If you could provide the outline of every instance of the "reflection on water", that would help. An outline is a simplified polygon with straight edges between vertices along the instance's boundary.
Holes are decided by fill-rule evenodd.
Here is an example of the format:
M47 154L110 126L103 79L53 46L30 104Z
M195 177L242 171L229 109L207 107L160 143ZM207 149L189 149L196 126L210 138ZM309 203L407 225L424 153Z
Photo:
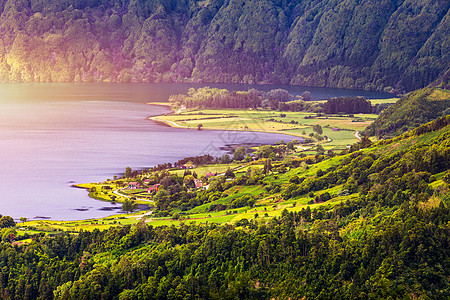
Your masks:
M30 218L48 218L66 220L99 217L110 215L116 210L117 206L89 198L85 190L71 187L73 183L101 181L123 172L127 166L137 169L147 168L162 162L173 162L181 158L209 153L220 156L223 152L219 147L229 143L246 142L273 143L282 139L286 141L293 139L284 135L247 133L241 132L234 134L211 131L184 130L162 126L146 118L150 116L168 112L167 108L158 106L146 105L147 101L163 101L172 93L185 92L190 85L102 84L26 84L22 85L0 85L0 214Z

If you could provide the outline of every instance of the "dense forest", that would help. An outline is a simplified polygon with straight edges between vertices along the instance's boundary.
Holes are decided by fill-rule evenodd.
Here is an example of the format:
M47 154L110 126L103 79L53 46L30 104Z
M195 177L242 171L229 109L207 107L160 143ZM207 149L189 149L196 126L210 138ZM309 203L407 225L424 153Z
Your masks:
M324 103L323 107L323 111L328 114L345 113L372 113L372 106L370 101L365 99L362 97L337 97L335 98L329 99Z
M238 83L267 83L334 87L403 92L424 87L449 70L450 20L450 2L445 0L354 1L316 0L299 1L259 0L146 0L64 0L58 1L38 0L0 0L0 82L215 82Z
M363 97L337 97L328 99L325 103L319 103L310 101L310 92L306 91L301 95L295 98L283 89L275 89L271 90L266 93L253 88L247 91L229 91L225 89L203 87L198 89L190 88L187 94L170 95L169 102L176 108L183 106L188 109L262 109L266 109L297 112L302 111L331 114L346 113L352 114L357 113L369 113L376 112L379 106L372 106L371 102ZM382 108L389 105L385 104Z
M243 109L254 108L279 109L280 103L287 102L293 98L285 89L274 89L266 93L255 89L251 89L247 91L233 91L231 92L225 89L204 87L199 89L189 88L187 95L183 94L173 95L169 97L169 102L176 106L184 105L187 108L212 108L216 109L225 108L239 108ZM304 94L309 94L309 92L305 92Z
M309 163L310 167L319 162L328 167L306 177L302 167L289 166L288 176L292 176L290 181L274 186L274 171L244 183L230 182L234 184L254 185L265 184L269 195L280 195L284 200L293 199L308 193L319 195L314 201L328 201L332 198L348 195L347 200L314 208L308 206L296 211L285 209L279 217L243 219L234 224L188 224L188 220L179 226L166 226L154 227L142 221L134 226L115 226L107 230L82 231L77 234L59 233L48 237L38 233L29 244L13 244L9 239L10 228L3 229L0 247L0 298L5 299L267 299L273 298L313 299L448 299L450 295L449 275L450 265L450 199L449 195L450 173L450 116L445 116L390 140L383 140L373 144L363 141L337 156L318 155ZM220 195L227 190L227 184L220 182L205 193ZM339 194L326 195L323 190L338 188ZM4 216L4 227L13 226ZM215 200L207 195L204 199Z

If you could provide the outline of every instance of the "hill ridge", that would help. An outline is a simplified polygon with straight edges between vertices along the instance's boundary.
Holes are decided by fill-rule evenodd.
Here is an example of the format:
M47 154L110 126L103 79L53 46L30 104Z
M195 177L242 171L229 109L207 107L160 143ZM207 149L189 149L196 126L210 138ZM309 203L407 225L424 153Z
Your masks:
M450 44L450 5L448 1L434 0L386 2L372 1L295 1L283 2L266 0L256 1L245 0L227 1L221 0L201 1L161 0L148 2L142 1L93 0L87 1L63 0L56 4L49 1L23 1L1 0L0 30L4 33L0 49L0 82L213 82L236 83L269 83L403 92L424 87L443 75L449 68L450 56L444 46Z

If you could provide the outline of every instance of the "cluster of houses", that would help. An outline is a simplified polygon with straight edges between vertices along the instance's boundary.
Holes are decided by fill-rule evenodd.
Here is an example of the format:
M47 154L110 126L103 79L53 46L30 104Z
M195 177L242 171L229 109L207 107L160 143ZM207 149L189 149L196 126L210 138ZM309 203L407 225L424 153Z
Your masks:
M127 189L140 189L141 187L140 183L138 182L130 182L129 181ZM148 193L157 192L159 189L160 184L155 184L153 185L148 187L147 190ZM143 184L148 186L150 184L150 180L146 179L148 180L144 180Z
M195 165L193 163L189 162L185 164L180 167L180 169L191 169L195 168Z
M149 193L158 192L161 184L156 184L150 185L150 181L151 180L147 179L143 181L143 184L148 187L146 191ZM136 189L140 189L141 187L140 183L138 182L129 182L127 188L131 190ZM206 188L209 186L204 186L203 181L200 179L194 179L195 187L196 188ZM211 177L217 176L217 173L206 173L205 177L208 179Z

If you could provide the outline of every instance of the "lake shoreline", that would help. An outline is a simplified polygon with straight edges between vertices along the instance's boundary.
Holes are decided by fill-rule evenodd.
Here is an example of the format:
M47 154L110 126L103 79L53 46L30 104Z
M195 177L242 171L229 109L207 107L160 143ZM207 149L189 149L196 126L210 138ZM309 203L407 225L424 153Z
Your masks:
M0 185L3 191L2 214L16 218L25 217L48 216L55 220L72 220L98 218L112 215L103 211L106 202L93 201L84 190L70 187L73 183L90 182L99 182L123 172L123 167L128 166L138 169L205 153L221 156L226 152L220 146L249 142L259 142L263 144L274 144L282 139L288 142L290 130L275 132L269 127L254 127L250 124L233 125L237 130L222 128L209 129L205 122L201 132L196 130L186 131L186 125L176 129L174 125L156 121L171 112L167 99L174 94L185 94L190 87L199 88L205 84L99 84L95 83L77 84L59 84L35 84L7 85L3 86L2 129L0 133L2 138L1 157L5 177ZM368 98L378 98L378 93L353 92L341 89L307 88L312 93L312 99L324 99L328 97L362 95ZM293 95L299 95L307 89L274 85L256 86L264 92L278 88L285 88ZM207 85L212 87L225 88L232 91L247 90L254 86L244 85ZM275 128L288 128L281 123L273 123ZM198 129L195 121L190 124L191 129ZM185 125L174 118L166 119ZM9 205L8 199L14 199L14 205ZM148 122L149 116L153 116L153 122ZM249 126L251 130L243 130L245 125ZM146 102L153 106L145 107ZM303 131L296 130L297 135Z

